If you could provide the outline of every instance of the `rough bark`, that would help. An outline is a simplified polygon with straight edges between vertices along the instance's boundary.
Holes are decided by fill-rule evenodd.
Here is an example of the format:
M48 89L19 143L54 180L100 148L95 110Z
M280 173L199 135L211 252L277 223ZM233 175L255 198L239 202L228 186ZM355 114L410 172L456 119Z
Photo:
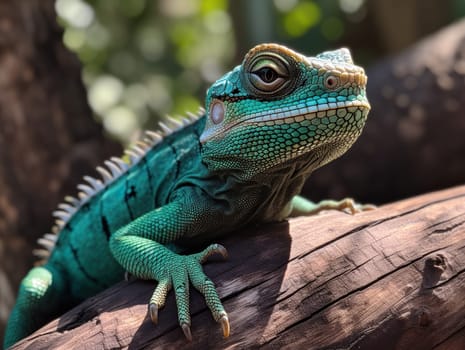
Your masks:
M219 326L215 324L197 292L192 297L192 330L194 341L188 344L177 324L173 292L169 296L167 305L160 313L159 326L154 326L147 316L147 303L156 284L150 282L134 281L121 283L90 299L16 345L13 349L84 348L100 349L117 348L141 349L170 348L201 349L248 348L305 349L465 349L465 186L421 196L384 206L376 210L353 216L338 212L328 212L316 217L301 217L282 223L250 228L220 241L229 249L230 261L205 265L205 271L215 281L230 318L232 334L228 339L222 339Z
M108 141L103 141L101 129L94 121L86 100L86 93L81 81L79 61L62 45L62 31L57 24L53 0L37 0L27 1L1 0L0 6L0 248L0 344L6 318L12 305L19 280L31 266L33 242L38 236L48 231L52 223L51 212L65 194L75 192L75 186L79 178L110 153Z
M310 198L319 199L326 197L339 198L350 195L364 202L386 203L401 198L465 183L465 163L462 158L465 153L465 99L462 94L465 89L465 20L461 20L420 42L409 49L368 69L368 95L372 108L364 132L351 150L340 159L317 171L308 183L305 192Z

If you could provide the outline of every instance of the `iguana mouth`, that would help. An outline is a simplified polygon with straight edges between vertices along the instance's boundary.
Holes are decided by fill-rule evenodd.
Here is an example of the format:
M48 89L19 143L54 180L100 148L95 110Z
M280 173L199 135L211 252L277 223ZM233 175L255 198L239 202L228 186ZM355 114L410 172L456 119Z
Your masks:
M236 125L240 123L258 123L268 125L273 125L289 123L294 123L312 119L317 117L322 118L328 116L329 111L336 111L342 109L347 109L347 112L352 113L359 109L368 110L371 108L369 103L367 101L353 100L355 101L340 102L323 104L311 106L304 106L290 110L274 111L271 113L261 113L258 115L253 115L249 118L239 121ZM227 128L228 129L235 125L229 125Z
M348 113L353 113L358 109L366 110L369 111L371 107L368 101L358 100L352 100L354 101L333 102L322 104L317 104L310 106L306 106L305 104L299 105L292 109L281 108L270 111L271 110L251 114L248 118L237 120L224 126L222 129L222 135L225 135L228 131L237 126L245 123L254 124L275 125L296 123L317 118L322 118L327 117L330 111L335 111L333 115L335 115L339 109L346 109ZM212 133L208 135L204 134L200 137L200 142L204 143L218 135Z

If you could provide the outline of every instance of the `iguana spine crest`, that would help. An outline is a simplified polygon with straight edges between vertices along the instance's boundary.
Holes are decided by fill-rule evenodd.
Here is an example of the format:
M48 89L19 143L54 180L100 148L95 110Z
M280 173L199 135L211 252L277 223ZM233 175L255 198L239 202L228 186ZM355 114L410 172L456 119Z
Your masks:
M198 113L186 112L187 117L183 117L180 121L168 115L165 122L159 122L160 131L156 131L146 130L142 139L133 144L123 152L128 156L129 162L124 161L121 157L113 157L103 162L106 167L97 165L96 169L101 176L101 180L87 175L83 177L86 183L82 183L77 185L78 192L77 197L69 196L65 196L64 201L58 205L56 210L52 212L55 222L51 229L51 233L46 233L36 241L41 247L33 250L33 254L38 260L37 264L41 265L45 263L53 250L56 244L59 235L64 226L71 220L73 216L82 206L123 175L132 167L145 157L149 151L162 142L164 138L192 124L205 114L205 109L199 106Z

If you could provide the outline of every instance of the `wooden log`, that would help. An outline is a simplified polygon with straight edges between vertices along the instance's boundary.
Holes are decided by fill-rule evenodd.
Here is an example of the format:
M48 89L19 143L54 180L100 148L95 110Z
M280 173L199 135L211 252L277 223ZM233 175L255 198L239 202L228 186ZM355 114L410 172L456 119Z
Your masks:
M155 327L147 316L147 304L156 283L145 281L122 282L85 302L17 344L13 349L39 349L60 348L97 349L120 348L247 349L251 348L280 349L465 349L465 185L401 201L353 216L340 212L327 212L315 217L301 217L280 223L251 227L219 241L229 249L229 261L206 264L205 271L216 283L231 322L231 337L223 339L219 327L212 319L200 295L193 291L191 297L193 343L187 343L177 323L173 292L169 296L167 305L160 313L159 325Z

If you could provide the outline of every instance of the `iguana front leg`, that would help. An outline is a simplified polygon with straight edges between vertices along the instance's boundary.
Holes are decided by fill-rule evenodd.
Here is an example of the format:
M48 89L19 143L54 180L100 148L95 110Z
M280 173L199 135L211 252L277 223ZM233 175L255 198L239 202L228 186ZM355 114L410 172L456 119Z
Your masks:
M130 273L138 278L158 280L158 284L150 300L149 307L150 317L154 323L158 323L158 310L164 306L167 293L173 288L175 292L179 322L187 339L191 341L189 302L189 279L197 290L204 295L207 305L211 311L215 321L220 322L226 338L229 334L229 323L227 315L217 293L213 283L203 272L201 265L211 254L218 253L226 257L226 249L219 245L211 245L201 253L189 255L178 255L164 245L183 237L188 232L200 230L205 218L205 211L201 209L203 202L183 195L181 200L175 201L142 216L115 232L110 240L110 248L116 260Z
M301 196L294 196L290 203L289 216L292 217L308 215L314 215L324 210L335 210L347 212L353 214L364 211L376 209L376 206L369 204L363 204L357 203L351 198L345 198L341 200L324 200L317 203L311 201Z

